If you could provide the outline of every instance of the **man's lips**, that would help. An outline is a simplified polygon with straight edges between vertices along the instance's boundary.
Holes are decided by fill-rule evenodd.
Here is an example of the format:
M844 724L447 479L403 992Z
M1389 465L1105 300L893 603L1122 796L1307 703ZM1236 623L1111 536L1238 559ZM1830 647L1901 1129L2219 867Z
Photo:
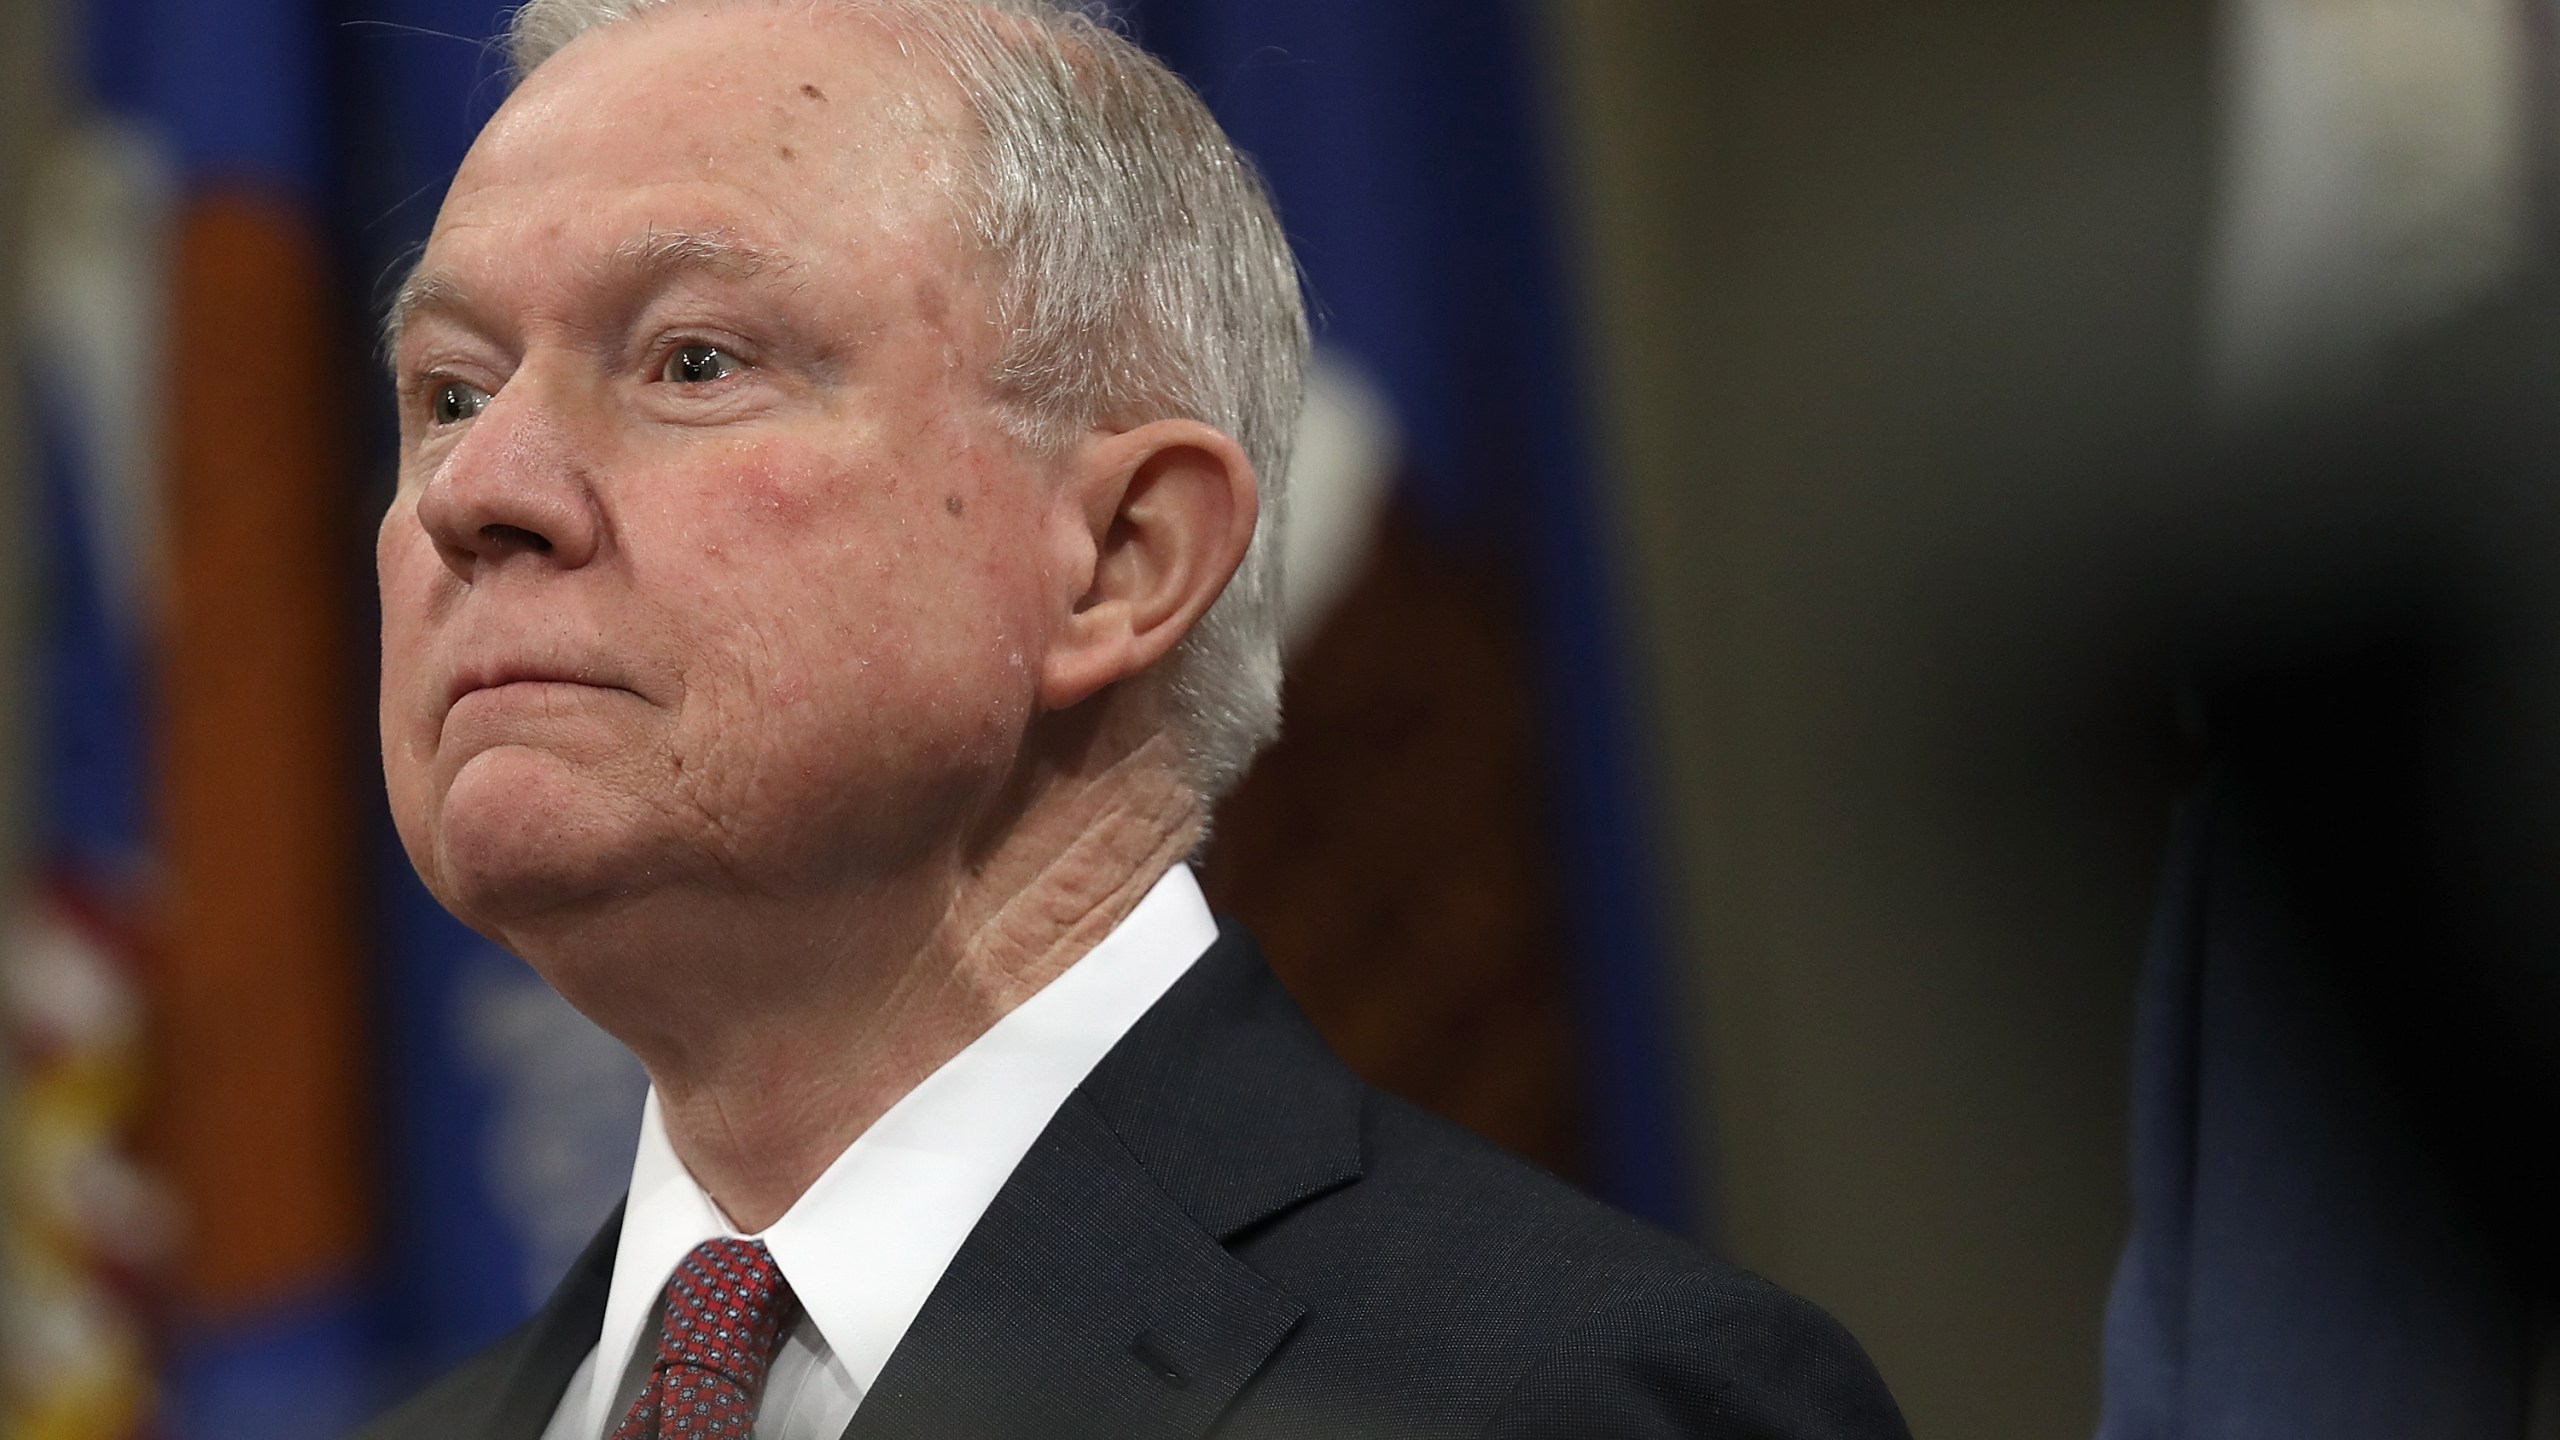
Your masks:
M571 686L595 690L632 692L617 680L586 669L526 665L467 669L457 675L448 689L445 708L447 712L470 696L514 686Z

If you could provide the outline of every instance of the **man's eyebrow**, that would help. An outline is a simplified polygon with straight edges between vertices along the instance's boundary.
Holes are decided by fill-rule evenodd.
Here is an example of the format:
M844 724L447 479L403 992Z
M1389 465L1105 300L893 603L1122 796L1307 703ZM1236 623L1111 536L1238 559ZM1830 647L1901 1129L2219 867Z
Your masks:
M629 271L641 276L681 270L708 270L735 278L750 278L795 268L798 262L784 252L750 241L728 230L696 231L659 231L654 229L617 247L605 263L608 269Z
M801 262L784 252L745 239L727 231L650 231L617 246L597 267L608 277L635 284L688 271L702 271L733 279L752 279L796 270ZM467 286L450 273L429 269L423 263L400 284L383 325L383 353L387 360L396 353L403 333L417 315L432 312L460 312L474 309Z
M433 310L452 311L470 309L463 286L451 276L428 270L422 261L400 284L385 315L380 338L380 356L386 367L394 364L403 334L416 315Z

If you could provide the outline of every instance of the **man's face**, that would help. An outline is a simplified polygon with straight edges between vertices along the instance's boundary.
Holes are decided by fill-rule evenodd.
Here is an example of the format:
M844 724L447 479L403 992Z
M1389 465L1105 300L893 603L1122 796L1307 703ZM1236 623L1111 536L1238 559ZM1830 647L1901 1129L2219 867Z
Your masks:
M663 13L587 36L537 72L481 137L454 184L423 259L397 354L402 422L401 479L377 545L384 614L381 733L393 809L407 850L438 897L492 935L672 886L785 898L912 862L999 782L1031 717L1051 584L1038 557L1057 491L1048 471L1005 438L984 377L995 339L943 185L962 126L956 102L865 23L795 8L740 5Z

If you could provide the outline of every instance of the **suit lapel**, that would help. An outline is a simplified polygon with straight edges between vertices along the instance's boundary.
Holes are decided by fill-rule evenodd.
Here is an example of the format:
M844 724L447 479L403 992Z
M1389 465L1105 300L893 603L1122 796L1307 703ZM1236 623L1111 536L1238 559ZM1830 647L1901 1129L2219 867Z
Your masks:
M496 1401L484 1440L540 1440L579 1365L598 1342L623 1215L619 1204L541 1309L520 1333L498 1379Z
M1295 1326L1304 1308L1227 1251L1227 1239L1309 1198L1357 1179L1360 1087L1313 1034L1240 931L1231 930L1112 1052L1061 1109L964 1245L856 1414L844 1440L945 1440L956 1435L1054 1440L1185 1440L1206 1431Z
M1087 1100L1071 1098L974 1231L859 1409L846 1440L946 1440L950 1437L1143 1440L1191 1436L1205 1429L1299 1317L1301 1307L1231 1257L1147 1179Z

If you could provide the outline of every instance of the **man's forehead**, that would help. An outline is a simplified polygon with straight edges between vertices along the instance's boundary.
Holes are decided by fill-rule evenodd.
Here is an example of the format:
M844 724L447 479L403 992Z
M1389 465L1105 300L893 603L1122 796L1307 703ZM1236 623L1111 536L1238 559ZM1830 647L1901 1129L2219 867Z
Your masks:
M701 139L763 139L777 131L794 131L856 150L909 138L949 139L972 128L955 79L891 16L861 5L784 3L779 0L702 0L655 7L582 34L525 78L484 131L473 155L584 126L623 136L675 130Z
M474 142L447 199L447 217L486 210L471 203L490 191L516 191L499 202L497 213L567 209L545 201L571 185L589 194L658 185L708 184L775 204L785 217L806 216L845 200L870 208L948 191L960 157L976 143L977 127L950 74L860 12L832 5L745 3L666 7L602 26L571 43L526 79Z
M475 272L538 252L575 265L576 279L620 280L691 272L733 279L770 279L849 247L957 243L952 183L958 91L886 29L840 7L739 3L671 7L585 35L535 72L492 120L457 176L422 262L398 293L389 320L390 341L418 314L463 309Z

